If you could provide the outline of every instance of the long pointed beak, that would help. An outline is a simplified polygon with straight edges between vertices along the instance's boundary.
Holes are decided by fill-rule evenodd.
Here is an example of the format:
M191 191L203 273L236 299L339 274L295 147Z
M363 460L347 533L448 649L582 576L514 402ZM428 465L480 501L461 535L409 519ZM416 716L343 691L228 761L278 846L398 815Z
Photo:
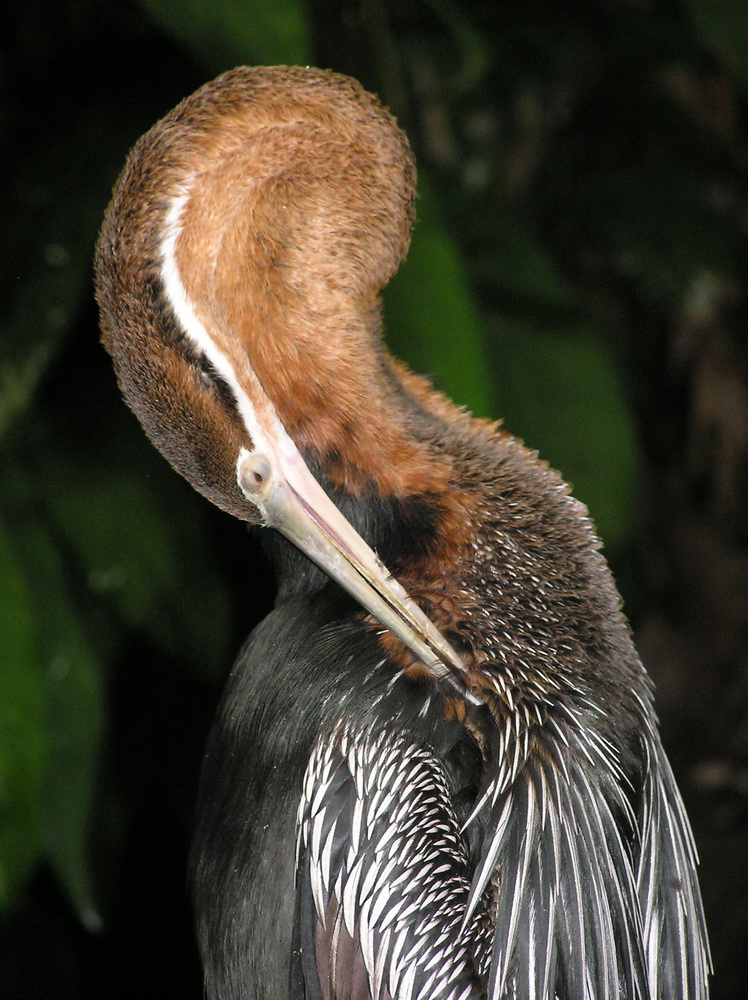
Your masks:
M464 679L465 667L457 653L331 500L311 473L290 438L285 437L283 450L270 449L266 452L241 450L237 466L237 480L242 491L260 510L265 524L280 531L350 594L384 626L396 636L421 660L437 679L457 689L462 697L476 703L480 702L466 689Z

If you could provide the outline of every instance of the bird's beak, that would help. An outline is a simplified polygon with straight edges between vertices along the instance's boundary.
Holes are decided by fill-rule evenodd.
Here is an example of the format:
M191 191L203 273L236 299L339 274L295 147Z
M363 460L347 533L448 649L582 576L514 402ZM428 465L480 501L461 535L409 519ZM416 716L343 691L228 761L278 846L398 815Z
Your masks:
M465 666L456 652L327 495L312 474L290 438L284 434L281 443L276 439L267 451L241 451L237 465L237 481L244 495L258 507L265 523L281 532L350 594L384 626L400 639L438 679L458 689L462 696L477 702L464 685Z

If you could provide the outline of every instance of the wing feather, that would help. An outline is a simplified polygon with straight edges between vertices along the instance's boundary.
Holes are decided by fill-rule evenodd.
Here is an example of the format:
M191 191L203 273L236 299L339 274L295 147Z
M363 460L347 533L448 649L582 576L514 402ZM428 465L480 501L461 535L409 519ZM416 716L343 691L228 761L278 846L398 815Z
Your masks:
M472 952L470 935L459 933L470 884L467 851L456 820L441 765L429 749L400 734L341 728L318 745L308 768L298 815L297 884L297 938L315 941L314 955L302 956L304 973L312 985L318 980L323 1000L459 1000L478 999L483 995Z
M471 863L445 782L442 764L429 749L401 733L342 730L321 742L309 766L299 813L296 937L314 952L301 958L310 1000L503 1000L599 1000L602 996L630 1000L707 1000L708 949L695 871L696 855L682 804L649 715L645 719L640 774L625 774L616 748L596 727L566 708L512 739L505 729L494 744L504 756L487 767L486 780L467 823L479 826L478 855Z
M645 1000L649 995L634 858L638 851L638 836L616 755L608 743L586 739L584 729L565 726L563 739L556 739L555 726L537 730L513 782L499 765L496 780L506 782L500 793L482 797L493 804L483 821L488 832L469 897L471 901L486 887L487 873L496 872L498 882L488 995L491 1000L513 997L546 1000L569 998L625 997L629 1000Z
M641 901L644 927L643 932L648 957L653 996L667 1000L708 1000L707 982L711 964L702 904L696 874L697 856L685 810L668 761L658 740L647 740L643 749L647 762L639 818L642 846L637 875L638 890Z

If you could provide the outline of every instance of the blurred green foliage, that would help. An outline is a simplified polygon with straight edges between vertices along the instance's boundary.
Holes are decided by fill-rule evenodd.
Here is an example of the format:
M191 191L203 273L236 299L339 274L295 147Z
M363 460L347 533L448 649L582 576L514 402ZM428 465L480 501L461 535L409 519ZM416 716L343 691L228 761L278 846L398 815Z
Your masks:
M209 4L202 0L141 0L142 8L172 36L185 46L209 72L220 72L235 65L247 64L268 65L282 64L303 65L308 63L309 53L308 32L305 7L296 0L223 0L213 0Z
M44 668L38 648L39 623L34 617L29 584L11 541L8 526L3 524L0 533L0 604L3 626L0 639L0 898L5 906L11 901L19 883L41 851L43 842L44 775L47 756L47 740L44 709Z
M387 338L391 350L421 372L430 375L441 390L480 416L490 416L494 407L481 321L458 248L439 218L432 194L422 178L417 206L417 220L408 257L385 290L384 299Z
M0 906L11 906L29 873L44 857L89 928L97 927L99 906L91 846L99 819L95 800L111 778L107 690L115 665L136 635L159 671L160 657L180 661L211 687L252 614L246 592L238 602L229 565L244 535L222 541L216 516L156 457L123 407L95 339L89 261L109 191L128 147L159 115L210 76L240 62L316 63L356 74L395 106L415 145L421 176L417 223L409 258L385 295L386 331L395 352L476 413L497 417L573 482L613 555L626 549L634 523L641 452L633 403L637 394L611 293L614 285L675 325L694 287L706 277L727 285L741 270L742 235L731 219L731 184L740 167L731 132L746 80L748 30L745 11L739 3L605 4L592 13L581 5L532 2L525 5L369 0L322 5L314 0L142 0L140 6L30 2L10 15L0 133L6 151L0 208L7 232L0 270L0 618ZM107 864L115 866L125 838L112 836Z

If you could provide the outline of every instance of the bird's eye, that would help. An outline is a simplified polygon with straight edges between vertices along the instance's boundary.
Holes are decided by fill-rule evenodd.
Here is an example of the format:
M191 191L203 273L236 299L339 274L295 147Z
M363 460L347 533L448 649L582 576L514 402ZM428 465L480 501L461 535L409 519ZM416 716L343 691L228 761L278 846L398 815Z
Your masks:
M259 495L267 491L271 483L272 471L270 463L267 457L261 453L244 451L240 456L237 466L237 478L239 486L249 499L257 499Z

